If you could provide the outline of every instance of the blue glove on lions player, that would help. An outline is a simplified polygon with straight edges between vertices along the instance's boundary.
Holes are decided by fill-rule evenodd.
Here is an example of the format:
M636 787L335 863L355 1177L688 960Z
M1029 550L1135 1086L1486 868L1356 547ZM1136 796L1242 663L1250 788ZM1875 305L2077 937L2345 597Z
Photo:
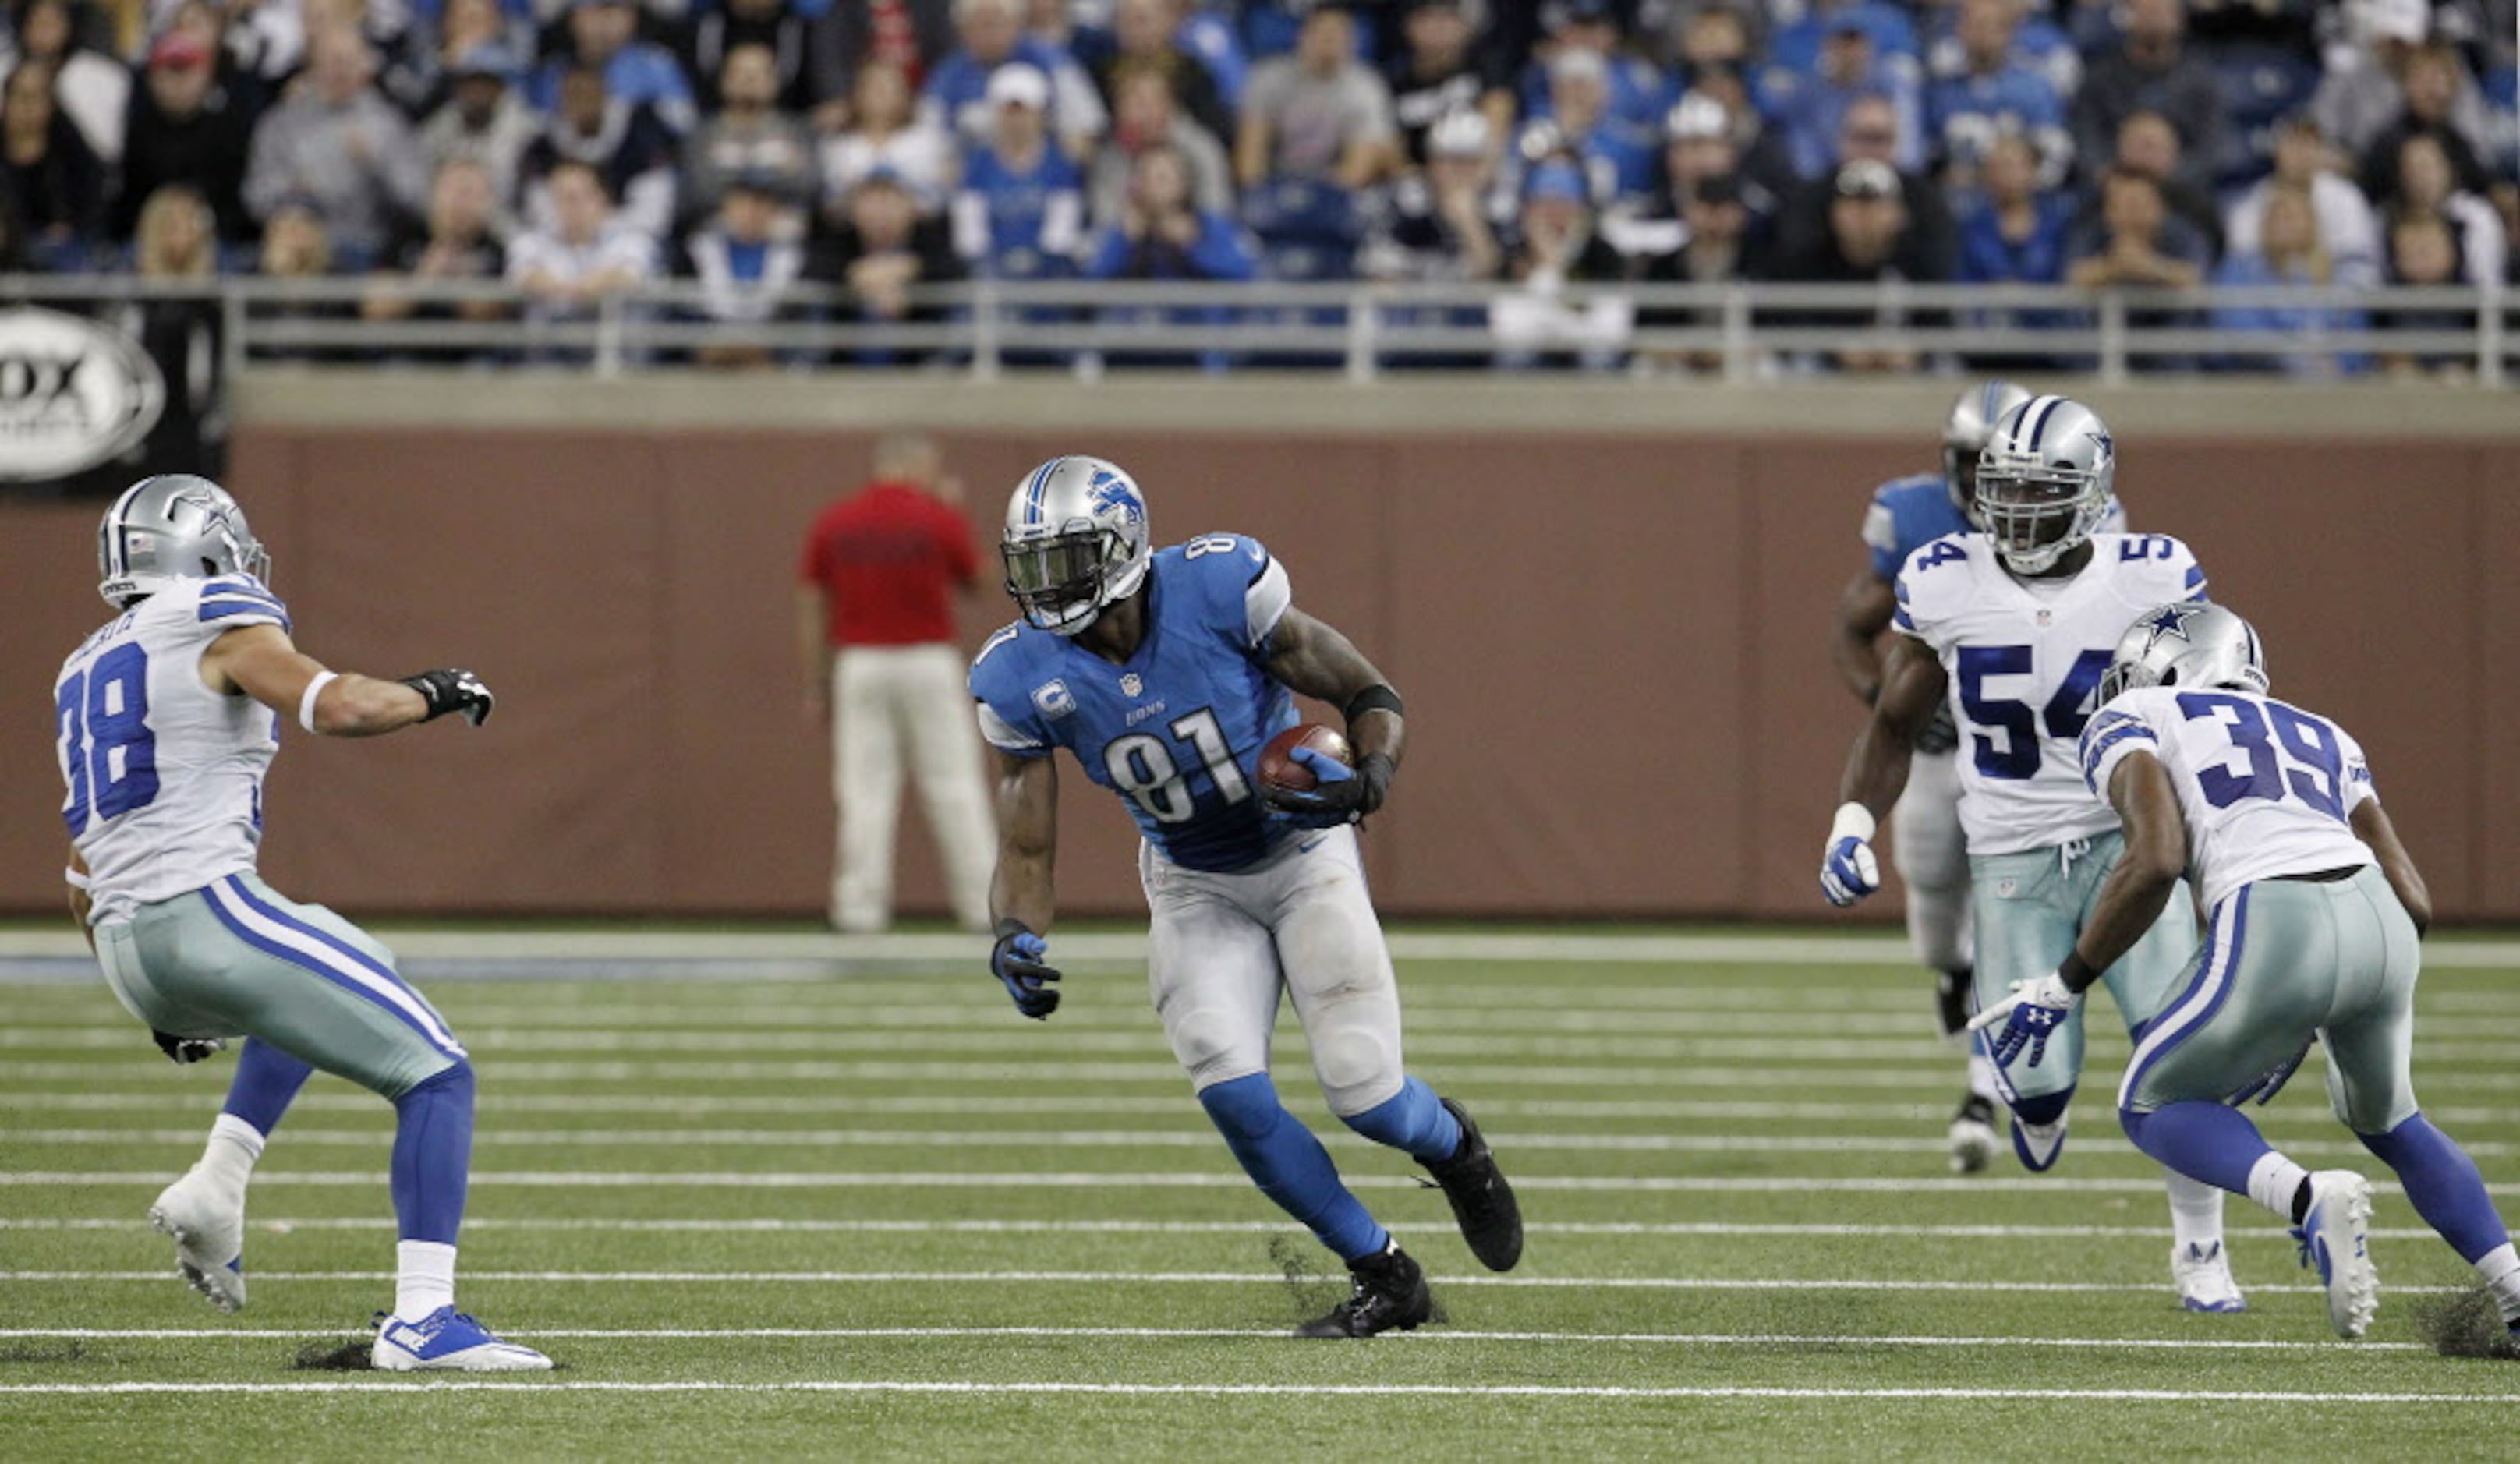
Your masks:
M1291 760L1315 776L1318 786L1306 791L1271 786L1264 789L1264 802L1305 827L1328 827L1353 822L1377 811L1384 801L1395 766L1389 755L1380 752L1369 753L1354 768L1309 746L1297 745L1289 754Z
M2026 1066L2035 1067L2042 1062L2048 1041L2078 1006L2082 996L2068 988L2060 974L2051 973L2034 980L2011 983L2012 995L1989 1006L1969 1022L1969 1031L1980 1032L2001 1021L2004 1029L1988 1040L1988 1055L1998 1066L2007 1063L2013 1055L2027 1049Z
M1043 1021L1058 1007L1061 994L1050 984L1059 980L1062 972L1045 962L1047 940L1014 919L1000 921L998 938L990 957L990 969L1006 987L1018 1011L1027 1018Z
M1850 907L1880 889L1878 863L1868 843L1875 830L1872 816L1858 802L1849 802L1840 807L1832 826L1820 879L1824 896L1836 907Z

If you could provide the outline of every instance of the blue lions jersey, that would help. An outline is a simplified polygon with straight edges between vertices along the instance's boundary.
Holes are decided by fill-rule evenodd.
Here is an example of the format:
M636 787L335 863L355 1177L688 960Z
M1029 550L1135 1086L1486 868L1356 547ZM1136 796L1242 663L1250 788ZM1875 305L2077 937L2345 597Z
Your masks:
M1245 868L1265 859L1295 826L1264 807L1258 796L1257 760L1270 738L1297 722L1289 690L1266 671L1272 635L1291 600L1286 573L1258 541L1211 534L1155 553L1149 568L1145 636L1128 662L1114 665L1063 637L1020 621L992 635L974 661L968 680L983 735L995 748L1017 757L1042 757L1066 747L1093 781L1121 795L1148 840L1183 867L1222 873Z

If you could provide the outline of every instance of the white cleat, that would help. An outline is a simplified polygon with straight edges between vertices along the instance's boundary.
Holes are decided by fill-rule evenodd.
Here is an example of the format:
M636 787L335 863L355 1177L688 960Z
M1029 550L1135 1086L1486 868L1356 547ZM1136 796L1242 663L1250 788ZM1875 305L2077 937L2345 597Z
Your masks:
M2377 1311L2380 1279L2368 1254L2368 1230L2372 1208L2370 1183L2360 1176L2349 1171L2323 1171L2311 1174L2312 1199L2302 1224L2291 1232L2301 1247L2302 1264L2316 1267L2325 1288L2330 1324L2340 1338L2356 1341L2364 1335Z
M2219 1240L2208 1244L2174 1248L2171 1269L2184 1309L2191 1311L2222 1314L2245 1311L2248 1307L2230 1272L2223 1243Z
M551 1370L552 1359L531 1349L498 1339L470 1315L457 1312L448 1305L416 1321L379 1314L379 1336L372 1349L372 1366L378 1370L404 1372L430 1371L501 1372Z
M1951 1171L1957 1175L1980 1174L1990 1166L2004 1142L1994 1127L1995 1112L1992 1103L1984 1097L1972 1094L1961 1105L1949 1126L1948 1138Z
M242 1265L244 1217L242 1195L228 1196L197 1167L162 1191L147 1215L154 1227L175 1240L178 1270L187 1283L224 1312L236 1312L246 1306L247 1287Z

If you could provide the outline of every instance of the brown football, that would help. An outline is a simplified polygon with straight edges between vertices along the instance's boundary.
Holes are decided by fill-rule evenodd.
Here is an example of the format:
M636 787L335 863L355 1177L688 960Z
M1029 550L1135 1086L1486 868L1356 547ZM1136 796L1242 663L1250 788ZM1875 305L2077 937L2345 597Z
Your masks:
M1319 784L1315 775L1292 758L1295 747L1304 745L1343 763L1353 763L1348 741L1342 732L1325 725L1299 724L1277 734L1263 749L1257 764L1258 776L1265 785L1295 792L1311 791Z

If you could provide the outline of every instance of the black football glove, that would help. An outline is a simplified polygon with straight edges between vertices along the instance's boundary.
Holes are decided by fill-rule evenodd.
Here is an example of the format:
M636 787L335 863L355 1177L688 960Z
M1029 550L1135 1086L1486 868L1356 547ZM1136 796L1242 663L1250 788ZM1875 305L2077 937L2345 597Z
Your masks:
M222 1039L182 1037L153 1029L153 1039L170 1060L180 1065L195 1063L224 1049L225 1043Z
M990 956L990 969L1004 984L1019 1012L1028 1019L1043 1020L1057 1010L1061 997L1054 985L1063 974L1046 962L1046 940L1015 919L1001 920L997 940Z
M1314 789L1297 791L1271 784L1264 786L1263 801L1272 809L1296 817L1302 822L1329 827L1372 815L1383 805L1396 765L1385 752L1369 753L1353 768L1308 746L1296 746L1289 755L1294 762L1312 772L1318 780Z
M452 713L461 714L475 727L486 721L494 708L495 698L484 683L472 671L459 669L438 669L400 679L400 683L420 692L428 706L423 722Z

